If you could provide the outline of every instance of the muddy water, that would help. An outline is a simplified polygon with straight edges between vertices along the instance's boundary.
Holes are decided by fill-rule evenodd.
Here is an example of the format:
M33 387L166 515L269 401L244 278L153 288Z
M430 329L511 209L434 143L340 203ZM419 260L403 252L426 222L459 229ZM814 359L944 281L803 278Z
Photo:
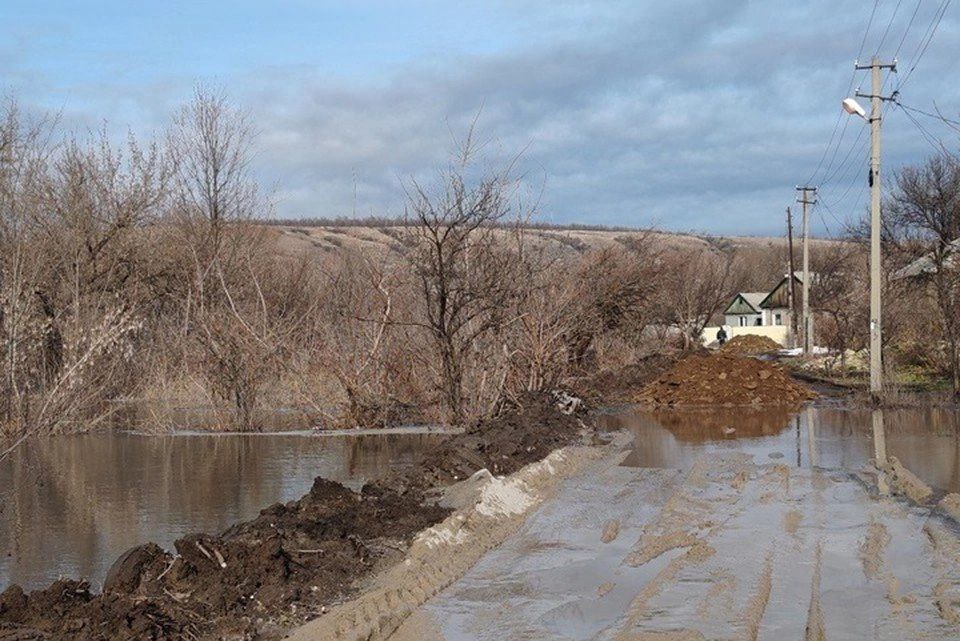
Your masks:
M624 428L633 431L636 437L634 447L624 464L642 467L686 469L701 453L739 451L752 454L757 462L779 462L798 467L814 467L855 471L870 463L874 456L874 446L871 411L809 407L796 414L776 410L754 411L743 409L716 411L629 412L605 417L604 424L609 429ZM887 451L938 491L960 492L960 412L950 408L884 410L884 427Z
M422 450L437 435L405 434L354 436L321 436L297 434L229 435L208 434L151 436L117 433L102 433L27 443L0 464L0 591L13 582L28 588L42 587L61 576L88 578L96 586L101 582L110 563L129 547L152 540L169 549L176 538L195 531L219 531L237 521L254 517L265 506L303 496L318 474L359 489L363 482L397 466L413 465Z

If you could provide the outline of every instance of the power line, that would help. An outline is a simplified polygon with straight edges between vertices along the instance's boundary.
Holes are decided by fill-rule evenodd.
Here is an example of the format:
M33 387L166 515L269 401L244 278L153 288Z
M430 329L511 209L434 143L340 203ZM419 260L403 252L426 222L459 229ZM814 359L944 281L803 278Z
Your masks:
M840 196L833 201L834 206L839 207L840 204L844 202L854 187L858 184L865 185L866 181L861 182L851 180L852 176L851 173L859 168L862 170L863 166L857 162L847 165L847 170L838 181L841 185L846 184L846 188ZM848 153L848 157L852 155L855 157L866 158L866 147L869 141L864 139L864 143L858 147L855 143ZM863 196L863 189L860 190L859 196Z
M917 113L942 122L954 128L960 127L960 121L949 119L940 114L934 114L915 107L909 106L904 104L897 99L896 104L903 109L909 111Z
M898 0L890 19L878 44L875 51L876 55L879 55L881 49L892 26L900 7L902 3L902 0Z
M915 53L913 62L907 73L898 84L895 89L895 93L900 91L912 75L917 66L922 59L934 37L944 16L946 11L952 0L943 0L939 8L935 11L930 25L925 32L919 43Z
M830 138L821 155L816 167L807 181L808 184L812 184L814 178L820 170L833 144L843 116L842 111L838 116L833 128ZM858 61L862 54L875 17L878 9L880 0L875 0L872 9L858 49L857 57ZM852 91L856 76L857 71L855 68L852 73L847 91L848 94ZM847 118L844 123L840 138L837 142L837 150L841 144L849 121ZM835 149L830 163L824 173L828 172L836 156L837 151Z
M865 128L860 128L858 132L857 136L844 157L834 171L830 174L822 181L821 185L829 183L836 176L846 167L853 152L863 135Z
M921 6L922 6L923 0L918 0L902 35L895 51L892 57L893 60L896 61L910 31L915 21ZM887 73L884 79L882 87L885 88L886 84L894 72L891 68Z
M827 237L833 237L833 233L823 214L823 209L818 206L820 204L819 201L814 203L813 209L818 215L827 233ZM842 228L842 224L834 214L834 219L837 224ZM828 212L832 214L832 212L828 208Z
M917 16L923 0L918 0L907 26L894 53L893 58L896 59L902 48L908 34Z
M938 154L943 153L949 153L940 139L931 133L907 110L903 109L904 112L921 134L924 139Z

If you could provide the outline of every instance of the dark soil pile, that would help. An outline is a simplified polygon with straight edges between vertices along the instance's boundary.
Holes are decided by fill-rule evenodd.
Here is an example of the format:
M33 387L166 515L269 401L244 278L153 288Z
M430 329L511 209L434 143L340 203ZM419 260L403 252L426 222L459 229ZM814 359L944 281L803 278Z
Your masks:
M780 350L782 347L777 342L770 338L765 336L753 335L748 334L739 336L733 338L722 346L719 351L726 354L758 354L771 352Z
M469 427L465 432L438 445L428 453L416 471L386 479L382 482L389 487L412 487L418 489L447 485L466 478L484 467L496 475L511 474L527 464L541 460L553 450L580 441L585 430L580 411L565 415L557 409L556 400L546 393L531 393L520 399L515 406L495 418L483 421Z
M712 356L691 356L678 363L671 369L652 383L643 388L634 400L639 403L656 406L795 406L815 396L807 387L792 379L786 369L774 364L758 360L717 354Z
M151 543L131 549L115 562L106 578L103 595L92 595L86 582L62 581L27 596L15 585L0 594L0 637L23 638L85 639L162 639L217 638L229 634L252 639L260 618L290 611L293 604L304 615L350 592L352 583L417 532L443 519L449 511L423 503L418 492L397 493L371 487L358 494L338 484L318 477L309 493L297 501L267 507L255 520L242 523L218 535L194 534L175 541L176 556Z
M118 559L108 573L102 594L92 594L87 582L63 580L27 595L15 584L0 594L0 641L59 639L75 641L153 639L279 639L285 630L319 614L320 609L353 592L356 580L397 559L415 533L442 520L450 512L424 500L424 490L462 479L483 467L504 475L542 458L555 448L580 440L583 424L576 414L562 414L549 394L528 395L517 406L437 445L415 471L364 487L359 493L318 477L309 493L299 500L267 507L255 520L240 523L219 534L193 534L175 541L176 555L152 543L133 548Z

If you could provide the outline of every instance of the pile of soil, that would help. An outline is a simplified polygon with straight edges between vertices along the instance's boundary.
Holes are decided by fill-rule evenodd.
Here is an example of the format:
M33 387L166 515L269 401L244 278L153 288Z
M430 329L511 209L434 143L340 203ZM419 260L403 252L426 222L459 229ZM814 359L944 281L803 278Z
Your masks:
M385 478L381 483L389 487L401 488L410 487L420 490L447 485L466 478L484 468L496 475L511 474L525 465L541 460L555 449L582 441L586 427L581 419L582 410L567 414L558 411L557 400L548 394L531 393L518 400L513 407L495 418L481 421L467 428L465 432L439 444L428 453L414 472Z
M79 581L58 581L47 589L26 595L15 585L0 593L0 639L18 629L18 638L95 639L153 639L218 638L227 634L250 639L258 629L258 619L291 610L292 604L305 615L350 592L354 579L372 569L417 532L444 519L449 510L425 504L416 492L398 493L370 487L357 494L335 482L317 478L310 492L299 500L267 507L256 519L236 525L218 535L194 534L175 541L176 556L151 543L131 549L111 566L101 595L92 594L87 583Z
M642 389L634 400L639 403L656 406L795 406L815 396L807 387L791 378L787 370L779 365L754 359L741 358L718 354L710 356L691 356L678 363L662 376Z
M637 391L649 383L679 360L681 352L672 350L643 357L634 363L621 368L603 370L592 376L573 381L572 385L577 395L593 405L599 405L630 402Z
M758 354L771 352L780 350L782 346L769 337L749 334L734 337L723 345L719 351L725 354Z
M477 424L437 445L413 472L365 486L359 493L318 476L309 493L298 500L265 508L256 519L238 524L219 534L193 534L175 541L176 555L150 543L131 549L117 560L108 573L102 594L93 594L85 581L63 580L27 595L15 584L0 594L0 640L62 639L75 641L153 639L280 639L284 631L320 614L321 608L349 595L363 577L398 560L414 534L443 520L450 511L424 499L426 490L462 479L483 467L497 474L507 474L581 438L583 424L576 413L562 414L550 394L531 394L501 416Z

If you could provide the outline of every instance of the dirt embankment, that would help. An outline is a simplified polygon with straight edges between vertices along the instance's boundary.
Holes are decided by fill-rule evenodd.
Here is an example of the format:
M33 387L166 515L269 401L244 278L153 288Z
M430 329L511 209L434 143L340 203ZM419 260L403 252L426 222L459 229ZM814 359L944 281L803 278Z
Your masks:
M765 336L753 335L748 334L734 337L723 345L719 350L721 353L733 355L738 354L761 354L778 351L782 348L777 342L770 338Z
M353 593L358 580L398 560L415 534L443 520L450 511L424 499L428 490L462 479L485 467L496 474L508 474L582 438L584 425L577 411L567 414L557 410L557 399L547 395L529 395L519 407L449 438L434 448L417 469L364 487L359 493L318 477L309 493L297 501L269 506L256 519L238 524L219 534L194 534L175 541L176 555L150 543L128 551L111 567L102 594L93 594L85 581L63 580L27 595L15 584L0 594L0 641L51 639L78 641L152 639L277 639L286 630L320 613L323 608Z
M671 369L641 390L633 399L639 403L659 407L746 406L795 406L814 397L813 392L790 376L787 370L779 365L755 359L716 354L708 356L693 355L679 362Z
M677 363L685 354L679 351L666 351L648 355L631 364L624 367L604 370L589 377L584 377L571 382L575 393L589 403L599 406L620 403L631 403L637 392Z

